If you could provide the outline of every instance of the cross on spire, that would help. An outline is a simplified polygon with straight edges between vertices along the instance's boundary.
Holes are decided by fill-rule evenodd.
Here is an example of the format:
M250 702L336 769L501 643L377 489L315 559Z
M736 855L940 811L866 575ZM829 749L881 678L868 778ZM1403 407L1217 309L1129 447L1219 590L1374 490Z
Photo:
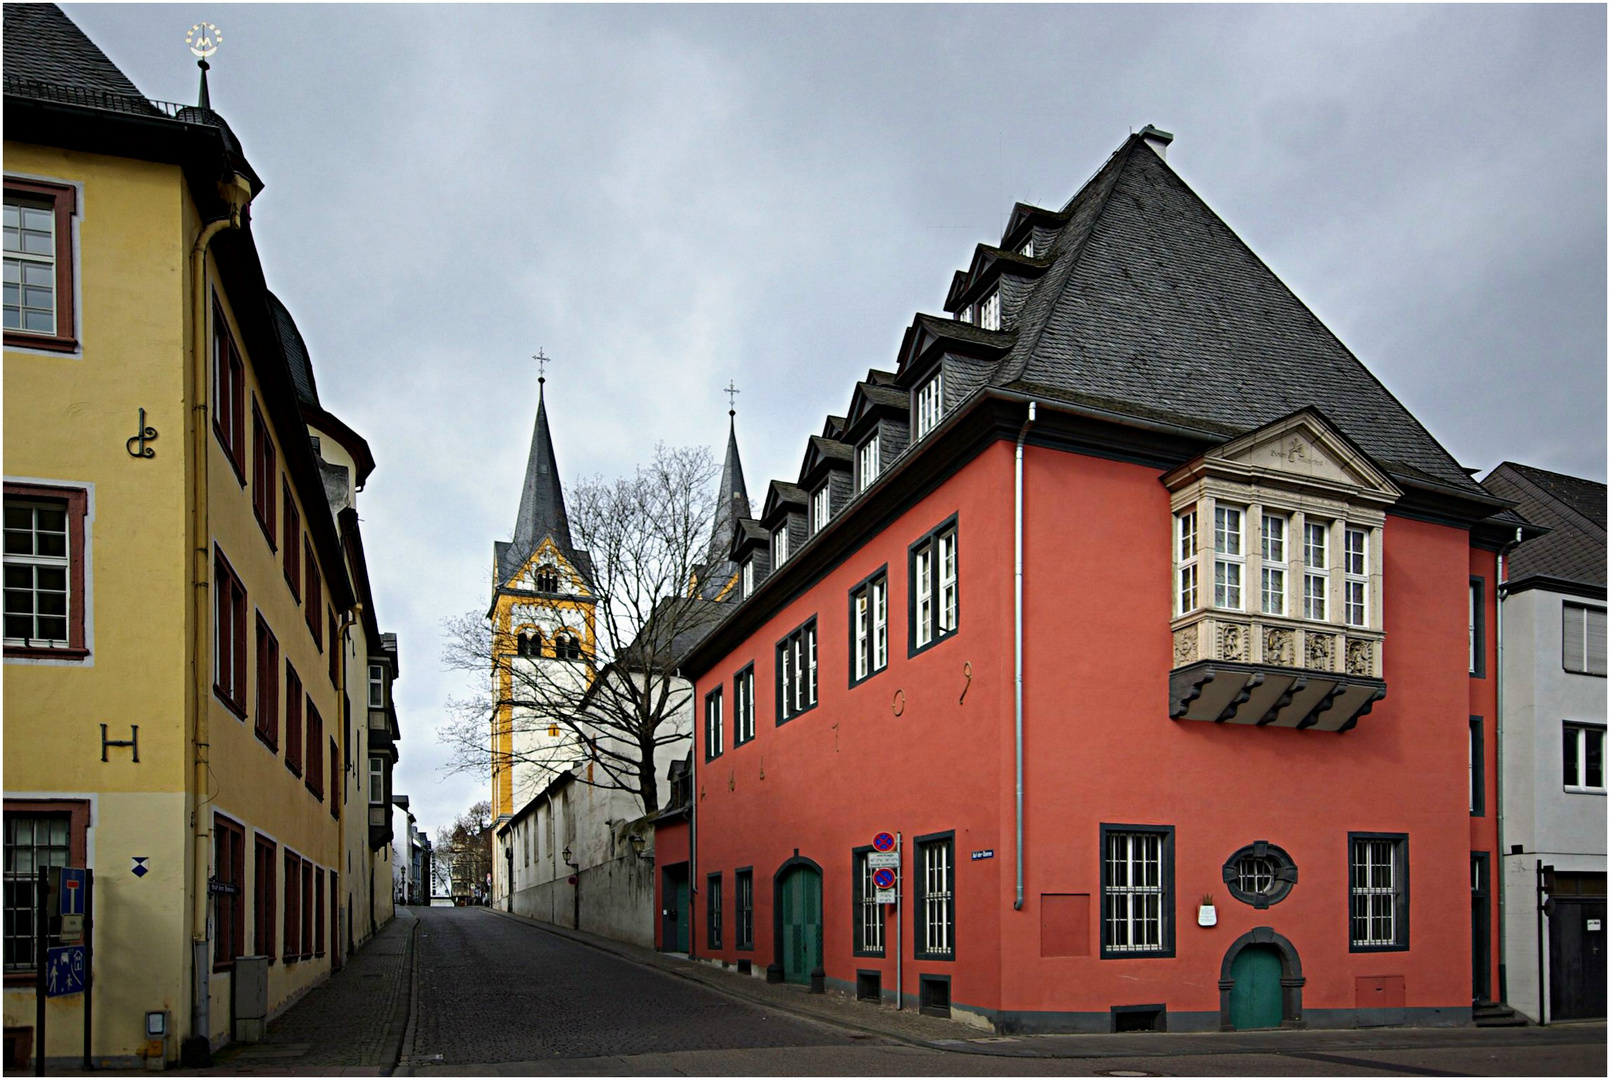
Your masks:
M729 378L729 386L721 391L729 396L729 417L735 416L735 395L742 392L735 385L734 381Z
M539 368L539 385L545 383L545 365L553 359L546 357L543 348L539 347L539 352L531 357L538 362Z

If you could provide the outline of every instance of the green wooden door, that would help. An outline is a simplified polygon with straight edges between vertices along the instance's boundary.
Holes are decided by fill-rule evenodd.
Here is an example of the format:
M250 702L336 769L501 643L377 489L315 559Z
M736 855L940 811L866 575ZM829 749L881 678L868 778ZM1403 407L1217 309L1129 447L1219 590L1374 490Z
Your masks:
M1283 1019L1281 987L1282 964L1279 952L1266 946L1252 945L1243 949L1232 962L1230 975L1234 982L1230 997L1230 1020L1234 1030L1243 1030L1278 1027Z
M684 873L675 883L675 893L673 901L673 908L675 920L675 951L685 953L689 951L690 920L689 915L689 883Z
M786 982L809 983L810 972L822 964L822 895L820 874L808 868L800 867L788 872L781 884L783 939L783 968Z

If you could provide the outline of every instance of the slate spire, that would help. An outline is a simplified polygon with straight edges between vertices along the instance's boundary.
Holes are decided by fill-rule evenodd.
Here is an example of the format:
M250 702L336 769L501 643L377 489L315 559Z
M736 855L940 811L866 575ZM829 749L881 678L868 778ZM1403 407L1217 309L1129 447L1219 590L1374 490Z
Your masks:
M729 438L718 491L718 500L707 559L712 563L725 563L728 559L737 519L750 517L750 508L735 433L735 410L729 408Z
M543 387L545 379L539 377L539 401L512 547L520 557L525 557L537 547L545 537L551 536L562 551L570 552L571 541L562 489L556 463L545 406Z

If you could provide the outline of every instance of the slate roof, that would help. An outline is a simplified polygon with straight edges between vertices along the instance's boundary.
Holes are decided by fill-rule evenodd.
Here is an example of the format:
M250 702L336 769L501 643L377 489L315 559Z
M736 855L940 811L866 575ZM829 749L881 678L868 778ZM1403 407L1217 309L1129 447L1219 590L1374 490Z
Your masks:
M572 544L567 515L548 422L543 391L539 387L539 401L523 484L521 500L512 542L493 544L499 580L497 585L501 588L546 538L552 537L559 550L584 578L591 581L591 564L586 552L577 551Z
M1548 577L1600 587L1606 586L1606 484L1504 461L1482 481L1482 486L1497 496L1515 502L1519 515L1551 531L1521 543L1511 555L1507 578L1514 584L1531 577Z
M139 98L145 97L126 75L54 4L8 4L3 9L4 72L7 78L31 79L53 85Z
M1130 137L1063 210L1069 218L1048 252L1052 267L1032 285L1013 327L1017 338L988 381L998 387L1098 398L1120 413L1175 415L1204 430L1240 434L1308 405L1316 406L1390 472L1479 496L1482 490L1416 419L1138 135Z
M750 516L750 507L735 432L735 420L729 419L729 438L718 490L718 502L707 559L714 561L724 561L731 547L736 520Z
M288 310L271 291L268 296L271 311L299 400L304 403L319 406L316 383L309 353L304 340Z

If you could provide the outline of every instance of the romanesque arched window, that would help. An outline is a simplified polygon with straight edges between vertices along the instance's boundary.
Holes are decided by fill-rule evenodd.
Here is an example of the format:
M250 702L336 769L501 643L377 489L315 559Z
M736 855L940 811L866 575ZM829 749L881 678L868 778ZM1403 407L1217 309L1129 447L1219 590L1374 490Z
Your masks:
M535 587L537 592L554 593L559 592L559 577L556 569L549 567L538 568L535 574Z
M568 631L560 631L554 635L554 654L557 659L570 660L579 660L581 656L581 648L578 639Z

